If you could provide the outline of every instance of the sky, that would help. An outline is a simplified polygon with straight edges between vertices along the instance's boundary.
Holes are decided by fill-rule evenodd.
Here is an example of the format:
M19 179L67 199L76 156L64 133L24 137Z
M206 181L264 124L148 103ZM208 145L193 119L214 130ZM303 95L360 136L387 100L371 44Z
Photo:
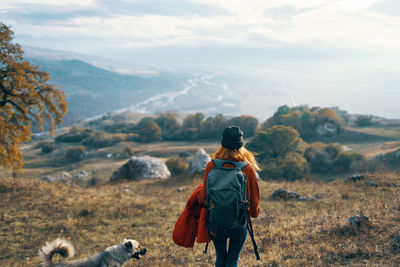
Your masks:
M380 115L400 119L400 109L396 106L400 99L400 1L394 0L183 0L0 0L0 20L13 28L17 41L23 45L62 50L108 58L120 63L121 67L150 66L160 66L175 69L192 70L207 69L231 71L247 75L252 81L261 83L260 88L267 87L270 81L279 81L283 87L290 91L295 100L290 99L290 103L301 104L339 106L354 112ZM263 95L263 89L256 89L255 94Z

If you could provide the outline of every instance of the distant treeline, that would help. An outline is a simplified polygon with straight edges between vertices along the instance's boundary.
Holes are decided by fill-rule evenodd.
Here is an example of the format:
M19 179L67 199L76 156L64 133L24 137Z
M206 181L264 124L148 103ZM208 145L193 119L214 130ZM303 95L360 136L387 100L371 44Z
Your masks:
M224 128L229 125L237 125L241 127L245 133L245 137L253 137L259 124L257 118L247 115L238 116L228 119L221 114L206 118L204 114L200 113L190 114L185 117L181 123L179 123L179 119L177 114L173 112L167 112L165 113L161 113L156 117L145 117L136 124L122 121L113 123L104 127L104 131L108 133L112 133L135 134L134 141L145 142L150 142L163 140L168 141L190 141L210 139L219 139Z
M84 157L86 148L99 148L111 146L122 141L144 142L171 141L220 140L222 131L226 126L233 125L239 126L243 129L246 138L252 138L246 142L246 147L251 151L256 153L256 157L262 168L261 177L265 179L284 179L293 180L303 177L309 173L323 173L361 171L366 168L370 168L374 163L368 163L361 154L350 151L345 151L344 147L338 143L332 143L332 141L346 136L344 125L349 123L349 118L346 112L338 109L302 106L296 107L280 106L273 115L260 124L256 118L248 115L244 115L228 118L221 114L211 117L207 117L201 113L188 114L181 121L175 112L165 112L152 117L146 117L134 124L129 118L119 115L107 115L97 120L86 123L88 128L72 127L69 132L56 137L55 143L73 143L81 145L70 152L72 160L80 160ZM42 149L44 153L51 150L54 144L47 144ZM174 166L183 165L184 160L174 159ZM132 155L135 148L131 148L127 154ZM356 138L362 138L362 134L357 133ZM360 117L356 122L362 121ZM330 143L325 144L321 141Z
M298 131L304 140L311 140L319 137L322 135L327 136L339 133L343 127L343 119L335 113L332 109L326 108L302 106L291 108L287 106L280 106L273 116L260 124L256 117L248 115L244 115L228 118L221 114L218 114L213 117L207 117L202 113L188 114L180 124L178 114L171 112L160 113L157 117L145 117L136 124L122 120L116 120L112 123L104 126L104 132L114 134L118 133L131 135L132 141L145 142L150 142L163 140L168 141L192 141L209 139L213 139L217 140L221 138L221 133L226 126L232 125L239 126L243 131L246 138L252 138L258 131L263 131L275 125L283 125L292 127ZM331 131L326 131L324 127L330 127Z

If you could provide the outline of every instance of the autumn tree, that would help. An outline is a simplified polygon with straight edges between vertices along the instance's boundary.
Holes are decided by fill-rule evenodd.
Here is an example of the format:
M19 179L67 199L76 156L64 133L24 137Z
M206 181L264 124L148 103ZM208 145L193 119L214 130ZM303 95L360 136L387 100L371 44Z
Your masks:
M139 140L142 142L150 142L157 141L161 140L162 129L160 127L152 118L148 117L141 119L141 121L137 124L137 128L139 135Z
M67 110L67 105L64 94L60 87L48 83L50 78L48 73L40 70L38 66L31 65L29 62L24 60L23 51L18 43L13 43L13 31L6 25L0 22L0 161L3 166L7 168L12 168L15 173L20 172L23 165L22 159L23 157L19 148L21 144L30 140L31 132L31 125L43 130L43 123L48 120L51 133L54 131L54 127L62 122L62 118Z
M254 117L249 115L242 115L240 116L231 118L228 123L229 125L238 126L241 128L244 133L244 137L252 137L254 136L259 123L257 119L257 118Z
M250 150L257 153L257 157L261 165L262 170L261 175L264 178L294 180L300 178L308 171L308 166L306 158L303 156L306 144L300 137L298 132L293 127L278 125L269 128L265 131L260 132L245 146Z

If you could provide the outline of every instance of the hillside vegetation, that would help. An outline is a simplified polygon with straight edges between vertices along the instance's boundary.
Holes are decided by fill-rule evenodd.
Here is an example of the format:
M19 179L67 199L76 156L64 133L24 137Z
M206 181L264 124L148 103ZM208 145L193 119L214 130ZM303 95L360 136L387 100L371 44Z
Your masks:
M208 254L203 254L204 244L196 244L193 250L179 247L172 242L172 230L191 193L202 180L201 174L194 175L187 172L188 160L201 148L212 154L221 143L216 137L222 123L243 123L254 130L254 139L246 139L246 147L258 153L257 158L263 168L259 183L262 197L260 217L253 220L257 243L260 247L261 261L256 261L250 239L246 243L240 261L241 266L400 266L400 242L396 240L400 230L400 158L397 154L400 148L398 122L387 121L359 127L341 113L341 120L325 109L283 110L278 123L270 118L260 126L249 116L226 118L222 115L206 118L198 113L180 119L172 113L163 113L156 116L106 115L97 120L62 131L53 139L35 140L21 148L24 155L25 172L13 180L4 170L0 170L0 214L1 226L0 266L37 266L39 260L37 253L42 245L58 237L69 239L78 252L75 259L91 255L128 237L138 240L149 252L140 260L131 260L124 266L214 266L215 252L211 245ZM131 157L144 155L157 157L165 161L173 176L168 179L109 183L110 175ZM337 135L321 137L311 136L305 141L300 132L290 125L292 116L300 116L304 110L307 119L316 116L323 121L325 114L341 128ZM305 199L276 200L270 196L278 189L297 191ZM45 178L62 176L66 172L73 176L84 171L88 174L82 179L68 179L63 182L48 183ZM157 129L161 140L141 140L140 129ZM368 220L356 225L349 225L349 217L368 215ZM171 131L179 135L179 140L165 140ZM193 137L190 132L202 133ZM319 124L313 124L316 130Z
M78 252L76 258L88 256L120 241L126 237L135 238L149 251L140 261L132 260L125 266L213 266L215 252L212 247L205 256L202 252L204 244L196 244L194 249L184 249L173 244L171 236L174 224L195 186L201 183L201 177L186 174L166 180L159 180L106 184L88 188L80 185L50 184L36 180L23 178L15 180L0 178L0 207L2 242L0 250L0 266L36 266L39 262L37 255L39 248L47 241L60 237L66 238L74 244ZM396 236L399 231L400 213L400 202L399 196L400 176L393 174L376 174L366 178L377 183L379 187L371 187L362 182L345 184L339 180L323 184L316 182L304 180L293 182L271 182L259 181L262 196L260 217L253 220L257 241L260 248L261 262L256 262L249 238L246 243L240 261L241 266L364 266L369 265L396 266L400 265L400 244L396 242ZM317 194L321 197L313 201L281 201L270 199L271 194L278 188L293 190L305 196L313 196ZM370 219L359 227L351 227L348 222L348 218L361 213L367 215Z

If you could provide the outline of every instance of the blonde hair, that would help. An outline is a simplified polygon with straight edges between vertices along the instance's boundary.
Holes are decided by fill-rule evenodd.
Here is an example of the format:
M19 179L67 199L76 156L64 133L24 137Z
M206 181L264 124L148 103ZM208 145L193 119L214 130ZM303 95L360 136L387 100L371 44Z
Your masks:
M256 160L253 153L249 151L244 147L242 147L238 149L231 149L220 146L218 150L213 154L212 158L215 159L222 159L234 161L243 161L247 163L252 166L255 170L260 171L261 169Z

